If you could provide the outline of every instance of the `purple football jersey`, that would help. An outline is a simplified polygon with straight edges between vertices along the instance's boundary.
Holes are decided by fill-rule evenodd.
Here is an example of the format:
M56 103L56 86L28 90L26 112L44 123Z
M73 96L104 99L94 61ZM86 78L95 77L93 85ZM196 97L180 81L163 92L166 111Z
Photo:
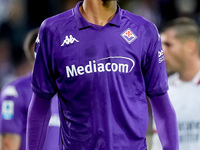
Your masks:
M0 132L1 134L5 133L18 134L21 138L21 143L20 150L25 150L26 148L25 143L26 145L26 129L27 117L28 109L31 99L32 95L31 84L31 74L29 74L29 75L25 77L21 77L15 81L7 85L3 88L1 92L0 103L1 110L0 125L1 127ZM54 150L59 149L59 125L60 123L58 115L58 99L55 95L52 101L52 115L49 124L48 134L54 134L54 136L51 135L46 141L44 146L45 150Z
M82 16L79 10L79 6L83 4L80 1L75 8L47 19L42 23L37 40L35 51L37 55L33 73L32 84L33 91L39 96L45 98L50 98L57 92L60 100L61 135L63 146L63 150L121 150L146 150L146 141L145 137L148 124L148 112L146 96L152 97L164 93L168 90L167 77L160 37L156 28L152 23L119 7L115 16L109 23L104 26L100 26L87 22Z

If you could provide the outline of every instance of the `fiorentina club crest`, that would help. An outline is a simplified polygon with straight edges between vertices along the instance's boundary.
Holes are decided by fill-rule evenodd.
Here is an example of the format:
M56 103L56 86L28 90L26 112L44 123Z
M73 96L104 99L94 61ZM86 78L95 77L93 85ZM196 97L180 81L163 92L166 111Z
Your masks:
M128 28L128 29L121 34L121 35L126 41L127 42L129 43L127 44L131 44L136 38L137 40L137 36L131 31L132 30Z

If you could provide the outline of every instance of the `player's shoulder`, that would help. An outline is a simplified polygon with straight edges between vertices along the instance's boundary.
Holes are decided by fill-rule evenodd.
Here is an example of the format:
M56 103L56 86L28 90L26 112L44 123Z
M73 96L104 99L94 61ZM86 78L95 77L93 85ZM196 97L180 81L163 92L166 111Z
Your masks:
M31 75L26 75L28 76L24 76L20 77L4 86L1 92L1 96L6 97L10 96L13 97L18 97L20 91L24 91L26 89L27 92L27 89L30 89L31 79Z
M45 29L53 30L54 29L56 30L57 29L65 24L67 24L75 20L74 13L74 9L69 9L71 10L68 10L64 12L58 14L48 18L43 21L40 28L44 30Z
M23 87L29 85L30 82L31 84L31 73L27 74L29 75L22 76L18 78L14 81L13 82L12 84L16 86L17 87Z

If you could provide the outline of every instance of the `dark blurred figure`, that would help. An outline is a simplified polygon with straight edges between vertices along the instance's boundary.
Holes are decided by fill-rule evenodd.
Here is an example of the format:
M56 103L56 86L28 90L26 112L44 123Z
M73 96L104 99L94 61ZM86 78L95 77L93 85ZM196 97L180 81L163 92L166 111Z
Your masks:
M15 78L14 75L13 66L11 62L11 44L8 39L1 37L0 38L0 91L3 86L4 85L11 81Z
M52 10L56 11L53 9L51 9L50 5L50 1L48 0L27 0L27 19L29 28L34 28L39 26L44 19L51 16L52 15L51 10ZM55 7L56 5L57 7L56 3L59 1L55 1Z
M138 0L133 4L132 11L132 12L138 15L142 16L148 20L153 22L155 25L159 26L161 21L161 16L159 10L159 6L157 2L158 1L152 0Z
M159 11L161 15L162 19L162 24L159 26L161 27L167 22L173 19L180 17L188 17L194 19L200 26L200 1L198 0L157 0L159 5Z
M41 0L27 0L27 12L28 24L29 28L34 28L40 26L40 25L44 19L69 9L75 6L80 0Z
M83 1L81 0L62 0L64 4L64 9L67 10L72 8L76 6L76 5L79 1Z

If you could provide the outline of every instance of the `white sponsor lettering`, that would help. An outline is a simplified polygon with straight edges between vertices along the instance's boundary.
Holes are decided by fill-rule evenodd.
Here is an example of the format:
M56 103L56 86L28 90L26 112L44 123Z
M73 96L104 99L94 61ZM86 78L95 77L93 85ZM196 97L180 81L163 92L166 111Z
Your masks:
M164 54L163 50L159 51L158 52L158 57L160 57L164 55Z
M160 62L164 61L164 54L163 50L159 51L158 52L159 63L162 63Z
M131 59L126 57L118 56L114 56L116 57L109 57L100 59L96 61L95 60L91 61L89 61L87 65L83 66L77 66L77 68L74 64L70 66L66 66L66 70L67 78L68 78L80 75L88 74L98 72L118 72L116 71L123 73L127 73L131 72L134 66L135 66L135 62ZM124 62L125 63L119 62L120 63L114 62L102 62L103 60L107 60L110 59L120 59L125 60L123 59L130 60L131 64L130 62L129 64Z

